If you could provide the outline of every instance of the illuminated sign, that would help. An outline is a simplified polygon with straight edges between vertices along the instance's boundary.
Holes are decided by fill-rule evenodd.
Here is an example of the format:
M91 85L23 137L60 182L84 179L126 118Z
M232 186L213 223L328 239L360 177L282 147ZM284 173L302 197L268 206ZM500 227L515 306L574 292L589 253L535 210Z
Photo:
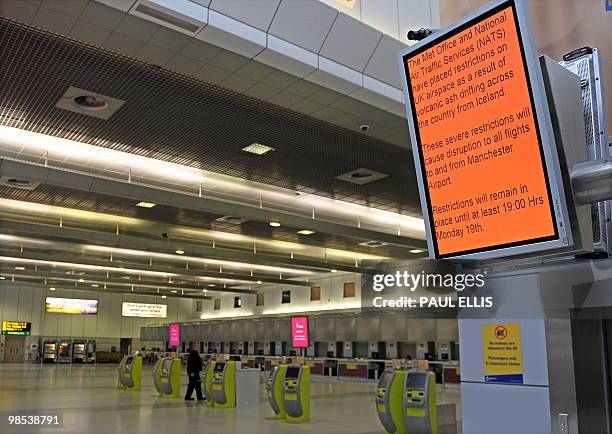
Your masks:
M30 335L31 329L31 322L9 321L2 321L2 335L15 336L25 336Z
M77 314L97 314L98 310L98 301L89 299L74 299L62 298L46 297L45 310L48 313Z
M291 318L291 325L292 347L297 348L309 348L309 330L308 325L309 325L307 316L297 316Z
M158 304L135 303L129 302L122 302L122 316L127 317L157 318L167 318L167 306Z
M406 81L407 109L423 209L427 226L430 255L437 258L455 257L482 258L515 254L569 246L572 236L564 231L569 225L560 183L559 166L537 57L530 39L524 2L517 0L499 1L403 52L402 63Z
M176 324L170 324L169 327L169 346L174 347L179 346L181 342L180 339L180 324L174 323Z

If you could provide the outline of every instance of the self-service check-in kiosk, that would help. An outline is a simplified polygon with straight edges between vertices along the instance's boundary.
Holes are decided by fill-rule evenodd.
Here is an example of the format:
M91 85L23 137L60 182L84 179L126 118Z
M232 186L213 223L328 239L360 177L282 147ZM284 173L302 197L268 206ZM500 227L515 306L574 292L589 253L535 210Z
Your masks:
M437 424L435 380L435 375L433 372L421 370L413 370L408 372L405 381L403 405L406 430L411 434L437 434Z
M286 413L286 421L290 423L300 423L310 420L310 367L301 365L288 365L286 371L283 382L283 400Z
M142 356L138 355L128 355L124 356L119 366L119 387L125 390L133 391L140 390L142 381Z
M284 382L288 365L284 364L273 366L268 377L266 385L266 392L268 401L275 415L265 417L267 418L265 419L276 420L286 419L286 413L283 395Z
M204 400L204 404L208 406L212 406L214 404L212 392L212 378L214 367L216 362L213 359L204 364L203 371L203 385L202 389Z
M235 407L236 399L236 386L235 382L236 374L236 361L218 361L214 363L212 370L211 392L215 408L231 408Z
M380 420L387 433L396 434L404 434L407 432L405 422L403 407L403 393L407 371L403 371L388 369L383 372L378 382L376 390L376 409Z
M162 398L176 398L180 397L180 375L181 363L179 358L165 357L159 360L156 364L153 372L155 389Z

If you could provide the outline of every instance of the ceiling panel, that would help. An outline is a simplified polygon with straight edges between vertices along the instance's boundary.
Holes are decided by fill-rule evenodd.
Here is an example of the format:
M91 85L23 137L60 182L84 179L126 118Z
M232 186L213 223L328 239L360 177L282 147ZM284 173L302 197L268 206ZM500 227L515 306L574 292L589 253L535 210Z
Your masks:
M344 14L339 14L332 27L319 54L325 57L335 61L356 71L362 72L380 40L382 36L380 32L372 28L364 26L361 22L350 17Z
M323 120L325 113L335 114L339 107L350 108L350 99L327 92L312 82L287 80L283 73L275 72L264 78L268 71L252 75L268 85L255 87L257 80L244 77L245 68L255 67L247 58L222 50L201 68L215 69L224 84L262 98L278 99L281 104L291 104L293 111L186 76L2 18L0 22L0 56L6 61L0 84L7 91L0 95L0 106L24 114L17 125L14 119L1 118L0 123L119 150L174 162L293 190L303 191L393 211L418 212L420 208L411 153L388 143L296 112L314 113ZM107 121L55 108L55 104L70 85L127 101L118 111ZM175 58L178 70L192 70L200 65L187 65L171 50L148 43L140 49L152 62L165 63L171 69ZM362 166L389 175L386 179L359 187L334 178ZM254 142L263 143L274 148L274 152L261 156L249 154L240 149ZM333 121L357 129L362 119L355 115L342 114ZM275 77L280 74L278 81L288 94L298 96L300 100L275 93L268 86L274 87ZM140 25L153 26L149 33L152 37L159 27L141 20ZM193 40L183 47L181 54L189 57L186 51L193 42L204 44ZM221 71L238 71L235 75L222 76ZM334 111L323 111L329 105Z
M318 53L338 14L338 11L318 1L305 1L283 0L280 5L273 20L269 30L270 33L286 41L290 42L314 53Z
M210 9L216 11L252 26L263 31L267 31L281 0L257 0L256 2L252 0L213 0L210 5Z

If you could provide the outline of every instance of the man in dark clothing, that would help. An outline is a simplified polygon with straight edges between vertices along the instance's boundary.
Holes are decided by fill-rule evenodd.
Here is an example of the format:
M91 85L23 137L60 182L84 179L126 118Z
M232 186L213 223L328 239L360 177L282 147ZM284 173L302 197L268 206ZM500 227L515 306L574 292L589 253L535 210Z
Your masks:
M200 374L202 370L202 362L198 351L191 347L187 362L187 373L189 378L189 382L185 398L186 401L190 401L193 400L192 396L194 389L195 389L198 402L204 399L202 394Z

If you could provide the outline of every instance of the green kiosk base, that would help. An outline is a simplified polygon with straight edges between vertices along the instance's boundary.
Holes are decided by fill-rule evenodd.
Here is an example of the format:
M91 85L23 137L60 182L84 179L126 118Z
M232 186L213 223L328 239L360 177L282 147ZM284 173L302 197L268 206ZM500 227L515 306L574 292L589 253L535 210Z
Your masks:
M154 376L154 386L159 396L163 398L180 398L180 376L181 362L179 358L165 357L167 358L162 358L156 363L153 374Z
M128 391L137 391L141 389L142 379L142 356L138 355L123 356L123 358L119 366L119 380L118 385L120 389Z
M435 383L435 373L424 370L413 370L409 371L386 369L379 380L376 391L376 407L379 418L386 432L392 434L437 434L437 415Z
M283 395L283 385L288 365L284 364L273 366L268 377L266 385L266 392L269 403L274 413L273 415L264 417L265 419L272 420L285 420L287 416L284 404Z
M234 408L236 404L236 385L235 381L236 375L236 361L216 361L212 369L211 393L214 404L214 408L226 409L229 408Z
M310 367L301 365L288 365L283 383L283 398L286 415L286 423L302 423L310 420Z

